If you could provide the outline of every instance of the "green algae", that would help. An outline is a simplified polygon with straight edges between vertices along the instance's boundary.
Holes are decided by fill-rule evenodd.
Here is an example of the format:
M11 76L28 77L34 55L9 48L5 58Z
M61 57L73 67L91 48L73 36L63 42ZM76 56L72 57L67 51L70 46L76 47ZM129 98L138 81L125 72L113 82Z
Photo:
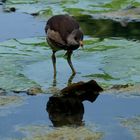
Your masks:
M92 38L88 39L85 39L85 45L84 49L81 49L75 52L74 53L74 58L79 64L85 63L90 68L86 70L86 75L83 71L85 70L80 69L82 74L78 74L85 79L92 79L99 80L100 83L103 83L108 85L133 83L132 84L140 82L138 77L139 77L140 66L139 63L139 45L140 45L139 41L126 40L122 38L112 38L104 39L100 40L99 38ZM45 80L43 83L38 82L35 77L42 76L48 78L47 73L38 73L34 71L37 70L33 67L37 64L39 69L39 67L44 67L49 74L52 71L48 70L47 66L42 63L44 61L48 62L51 57L51 51L44 37L35 37L33 38L17 39L13 39L5 41L0 43L1 56L0 65L2 66L0 72L1 77L0 81L1 85L1 88L7 89L18 90L23 90L28 89L31 87L41 86L45 86L46 82ZM57 54L57 58L58 60L63 58L64 53L63 51ZM65 65L64 60L62 60L61 67ZM85 62L90 60L94 60L88 64ZM36 75L29 74L32 73L36 73ZM25 68L29 66L29 70ZM100 70L95 71L97 69L101 69ZM66 83L63 80L62 83ZM48 87L51 85L49 83ZM60 69L60 67L57 68Z
M112 1L104 5L103 7L109 8L113 10L119 10L117 9L121 10L119 9L124 9L130 6L137 6L135 7L140 6L140 3L134 0L122 0L124 1L120 0L112 0Z
M37 0L7 0L6 3L13 4L30 4L37 3L39 1Z
M103 74L92 74L84 76L84 77L97 78L101 78L107 81L112 79L116 79L114 78L108 74L106 73Z
M0 63L1 67L0 72L0 77L1 75L0 82L1 88L12 90L24 90L37 85L34 81L30 80L29 78L24 75L22 71L24 66L24 63L28 63L38 61L39 58L40 60L42 56L36 56L36 54L43 53L43 50L47 48L44 40L44 43L42 38L37 39L37 38L35 39L28 39L18 40L18 41L15 39L8 40L0 43L0 52L1 56ZM36 46L41 46L39 47Z
M38 0L7 0L4 9L8 8L15 7L17 12L21 12L33 15L36 18L46 19L45 21L51 16L55 14L70 14L76 17L80 22L82 29L84 29L85 36L84 43L84 49L80 49L74 52L73 58L73 62L77 72L72 82L85 81L91 79L96 80L102 87L107 88L116 84L121 85L133 84L135 86L129 86L126 88L121 88L116 91L112 90L109 94L117 93L117 95L124 93L127 97L140 96L139 92L140 74L140 59L139 55L140 49L140 42L136 40L129 40L122 38L111 38L103 35L110 33L113 37L112 30L116 32L112 26L119 30L116 25L109 22L97 22L95 27L94 21L92 15L96 13L106 12L123 9L128 7L139 6L140 2L139 0L132 0L134 1L127 0L123 1L117 0L95 0L94 2L90 0L85 1L83 0L77 0L69 1L63 0L58 2L57 0L48 1ZM51 51L46 42L45 37L30 37L32 38L12 39L0 42L0 88L17 91L28 89L35 87L45 87L49 88L52 86L53 76L51 60ZM88 129L87 126L75 128L66 127L58 128L54 128L44 125L41 126L35 125L33 126L18 127L16 132L20 132L25 136L22 140L42 140L40 139L49 140L58 138L61 139L82 139L97 140L102 139L104 135L102 132L98 132ZM11 119L9 114L15 113L17 111L15 108L23 104L21 97L7 96L0 96L0 116L7 116ZM66 79L68 79L71 73L63 57L63 52L57 53L57 86L58 88L66 86ZM128 128L133 134L136 139L140 139L139 117L124 119L121 123L124 127ZM131 32L137 34L138 30L135 26L135 28L129 28L129 32L124 31L128 36ZM24 119L20 124L25 124ZM39 106L36 103L33 108ZM110 125L114 128L114 123ZM5 132L5 136L10 130ZM9 140L14 139L14 138L9 137ZM129 13L131 15L131 9ZM100 30L96 29L100 27ZM97 31L95 35L95 30Z
M43 17L48 17L48 15L50 15L66 13L72 14L74 16L80 15L84 14L91 15L95 13L107 12L116 10L126 8L129 6L139 6L140 4L140 2L136 0L127 0L123 1L119 0L102 0L104 1L99 0L94 1L94 4L93 2L89 0L85 1L81 0L73 0L69 1L63 0L59 1L59 2L55 0L53 1L34 0L29 1L17 0L8 0L5 5L5 9L9 9L12 7L13 7L19 10L19 11L31 14L38 13L35 15L37 15L42 18Z

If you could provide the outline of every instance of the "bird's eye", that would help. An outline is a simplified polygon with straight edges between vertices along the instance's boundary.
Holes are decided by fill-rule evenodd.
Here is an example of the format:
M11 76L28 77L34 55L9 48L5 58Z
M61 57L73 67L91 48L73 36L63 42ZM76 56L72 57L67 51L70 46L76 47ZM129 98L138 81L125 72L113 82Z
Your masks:
M73 38L76 40L79 38L75 37Z

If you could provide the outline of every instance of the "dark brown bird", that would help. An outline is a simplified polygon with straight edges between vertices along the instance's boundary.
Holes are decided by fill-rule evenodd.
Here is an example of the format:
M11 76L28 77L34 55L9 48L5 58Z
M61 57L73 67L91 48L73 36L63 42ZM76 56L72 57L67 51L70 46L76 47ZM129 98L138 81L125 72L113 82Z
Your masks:
M45 31L47 35L46 39L53 52L52 57L53 66L54 70L54 75L56 75L56 60L55 53L60 50L64 50L67 51L65 55L67 56L67 61L74 75L76 72L71 61L71 56L74 50L78 49L81 46L83 46L83 33L80 28L79 24L75 19L68 15L56 15L52 17L47 21L47 23L45 29Z

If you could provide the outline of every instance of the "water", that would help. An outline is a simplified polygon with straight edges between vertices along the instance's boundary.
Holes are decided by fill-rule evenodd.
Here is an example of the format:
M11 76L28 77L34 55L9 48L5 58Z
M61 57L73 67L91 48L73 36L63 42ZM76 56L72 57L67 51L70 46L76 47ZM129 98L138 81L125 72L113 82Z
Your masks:
M31 16L26 14L18 13L19 14L15 13L0 13L0 19L1 17L0 24L1 24L0 29L1 30L0 41L9 40L7 39L16 38L25 38L37 36L44 36L45 34L43 27L44 26L44 22L38 21ZM10 25L9 23L10 20ZM24 28L24 32L23 30Z
M140 139L140 123L139 98L140 98L139 87L140 64L139 63L139 38L140 34L139 29L139 22L135 23L131 22L125 27L121 27L121 23L107 19L93 19L92 14L96 12L109 11L120 8L121 6L125 8L129 5L128 1L118 2L119 4L110 8L108 3L113 4L112 0L98 1L93 2L91 1L84 2L84 11L80 9L82 4L83 3L70 2L62 2L61 4L57 2L49 3L50 7L46 6L44 1L40 1L37 4L34 0L28 5L12 3L14 4L4 5L7 7L13 6L17 8L16 13L5 13L2 9L2 5L0 5L0 75L0 88L7 89L9 95L0 96L0 140L23 139L37 139L46 138L51 139L58 138L58 140L65 136L68 138L73 138L83 136L84 138L108 140L115 140L122 139L133 140ZM63 118L65 114L59 114L55 113L52 115L46 110L49 99L52 94L50 91L46 93L35 96L27 96L25 92L19 94L11 93L10 90L19 91L26 90L31 87L39 86L46 90L53 87L54 82L52 65L51 60L51 51L46 42L44 28L47 20L52 14L59 13L66 13L66 11L75 15L81 26L85 35L85 46L83 50L81 49L75 51L73 57L73 63L78 73L71 79L71 71L66 61L63 57L64 52L57 52L57 67L56 88L61 89L67 86L69 81L73 82L86 81L93 79L97 81L102 86L108 87L118 84L134 84L133 88L127 88L117 92L115 91L101 93L93 103L86 101L79 103L78 114L74 114L65 119ZM71 126L67 125L62 128L62 124L70 121L75 123ZM61 127L56 127L56 121L54 124L52 116L57 120L57 124ZM39 16L30 16L34 13L39 14ZM26 3L21 0L19 3ZM69 6L72 3L74 7ZM138 88L134 88L136 84ZM77 127L77 121L79 125ZM76 135L74 135L76 130Z
M107 94L100 94L97 98L95 102L92 103L88 101L84 101L83 103L84 107L84 112L82 121L84 122L84 127L86 127L90 129L94 132L100 132L104 133L103 140L112 139L112 138L117 140L118 138L123 139L128 139L132 140L136 138L129 132L131 132L128 128L123 126L121 122L124 120L138 116L139 116L140 112L137 108L138 108L139 104L139 97L128 98L124 97L117 97L113 95ZM2 111L0 114L0 125L1 123L0 132L1 136L0 134L1 139L11 138L18 139L23 138L28 136L23 133L21 129L27 129L28 126L32 126L33 128L37 126L43 131L44 127L43 126L45 125L50 128L53 129L53 124L49 118L49 114L46 110L46 106L48 102L49 98L50 95L47 95L29 96L30 97L22 96L23 100L24 98L24 103L22 105L13 107L13 109L11 106L5 107L5 110L9 111L9 113L2 116ZM29 134L32 134L33 129L29 130L31 129L27 130ZM51 130L46 129L46 132L49 132ZM39 136L41 132L37 132ZM57 115L56 113L56 117L58 117ZM60 117L64 117L62 116L60 115Z

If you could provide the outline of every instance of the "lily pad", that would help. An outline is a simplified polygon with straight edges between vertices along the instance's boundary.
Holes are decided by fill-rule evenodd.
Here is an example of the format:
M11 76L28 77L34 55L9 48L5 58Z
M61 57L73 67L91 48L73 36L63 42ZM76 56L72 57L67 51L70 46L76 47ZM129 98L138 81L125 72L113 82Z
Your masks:
M116 38L104 39L101 40L97 38L85 39L85 48L74 52L74 61L79 65L78 70L82 73L77 75L81 77L80 79L83 80L83 78L89 80L93 79L98 80L99 83L103 83L105 85L125 84L130 83L134 84L139 82L140 69L139 60L140 59L139 54L140 49L138 46L140 45L139 41L131 41L120 38ZM18 91L27 89L38 86L50 88L52 80L54 79L49 76L53 75L50 66L52 66L51 61L51 51L49 47L47 47L46 41L44 37L34 37L36 38L14 39L10 40L0 43L1 58L0 63L2 67L1 68L0 73L1 77L0 81L1 85L1 88L7 89L11 89L15 91L18 90ZM63 70L59 67L56 69L61 70L59 73L66 73L67 66L63 57L64 51L57 53L57 57L58 63L60 64L59 60L61 60L61 66ZM65 78L63 79L60 74L58 74L59 88L63 88L59 85L65 85ZM76 78L74 82L78 82L79 78ZM86 67L81 67L82 65L86 65ZM35 69L36 66L39 69ZM68 75L64 77L69 77Z
M17 4L28 4L37 3L39 1L37 0L7 0L6 3Z
M93 17L101 19L110 19L115 21L120 22L123 27L127 27L129 22L140 22L140 14L139 16L140 12L140 8L139 7L137 8L133 8L120 10L112 12L103 13L99 14L95 14Z
M96 78L94 77L99 78L104 78L102 79L107 80L116 79L114 78L108 74L106 73L102 74L95 74L87 75L84 77L89 77Z
M14 39L3 42L0 43L0 52L1 56L0 63L1 67L0 74L1 78L0 79L0 84L1 88L5 89L14 90L24 90L29 88L30 87L36 86L39 85L35 82L31 80L23 74L22 70L23 70L25 64L30 63L32 63L41 59L43 59L43 54L47 48L45 44L45 39L43 38L30 38L32 39L28 39L18 40ZM44 43L43 41L44 39Z
M139 82L139 74L138 74L140 69L139 60L139 53L138 53L140 48L138 47L139 45L139 41L130 41L122 39L103 39L105 40L98 42L92 44L94 45L88 45L86 46L88 47L83 50L84 52L88 51L90 56L91 53L91 51L94 56L100 56L100 62L99 63L103 65L98 68L102 71L97 73L92 73L84 75L84 77L91 78L99 78L97 79L102 78L102 83L105 79L106 83L108 80L108 84L119 84L134 83ZM94 60L92 59L92 55L90 59L93 61L93 65L96 65L97 61L99 61L99 58ZM103 47L104 45L104 50L103 48L101 52L102 45ZM106 76L103 74L107 74ZM114 47L109 47L112 46Z
M19 11L31 14L38 15L41 17L48 17L48 15L52 15L57 14L67 13L71 14L75 16L83 14L91 15L95 13L110 11L112 11L118 9L124 8L130 5L130 4L133 6L137 6L139 5L139 1L130 2L132 1L130 0L121 1L119 0L103 0L105 1L99 0L95 0L93 4L93 2L89 0L85 1L81 0L74 0L68 1L64 0L60 1L59 2L55 0L51 1L33 0L29 1L29 0L24 1L22 0L7 0L5 5L5 9L9 9L12 7L13 7ZM37 14L34 14L35 13Z
M131 1L133 0L122 0L124 1L120 0L112 0L111 2L104 4L104 7L106 7L110 8L114 10L123 9L130 6L140 6L140 4L137 0Z

